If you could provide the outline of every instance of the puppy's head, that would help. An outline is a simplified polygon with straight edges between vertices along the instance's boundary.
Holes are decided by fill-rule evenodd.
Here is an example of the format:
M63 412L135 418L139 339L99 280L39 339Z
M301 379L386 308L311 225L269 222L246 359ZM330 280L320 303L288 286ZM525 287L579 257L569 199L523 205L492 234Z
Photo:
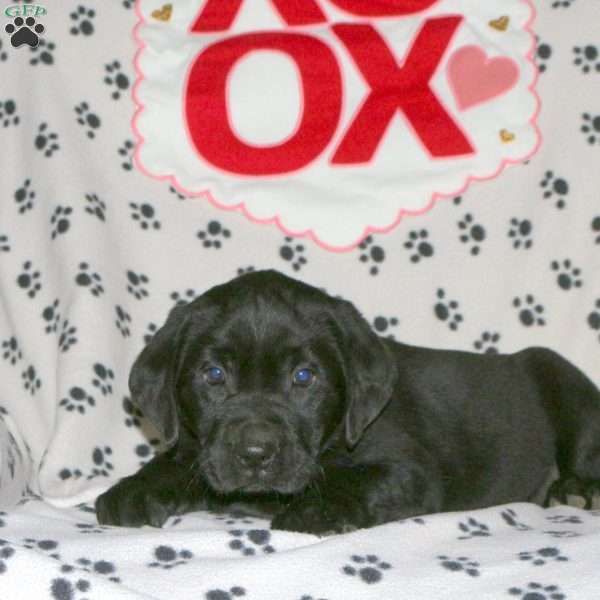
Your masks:
M190 304L173 309L166 322L134 363L129 381L133 398L160 430L169 446L177 444L196 453L198 469L217 492L298 492L318 476L321 453L341 432L350 448L356 445L366 428L379 414L390 398L396 371L388 350L350 303L333 298L315 288L273 271L253 272L210 290Z

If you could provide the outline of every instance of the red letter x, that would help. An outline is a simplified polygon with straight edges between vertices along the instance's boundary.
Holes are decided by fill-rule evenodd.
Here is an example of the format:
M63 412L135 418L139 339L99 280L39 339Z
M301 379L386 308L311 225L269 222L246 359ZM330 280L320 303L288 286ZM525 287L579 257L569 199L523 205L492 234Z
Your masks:
M419 32L405 58L403 65L399 68L389 47L376 30L369 25L355 24L338 24L331 28L346 47L371 89L332 158L332 163L345 164L369 162L374 154L388 126L398 109L402 110L415 132L432 156L443 157L469 154L474 151L466 137L448 114L430 87L430 82L457 28L463 19L458 15L427 20Z

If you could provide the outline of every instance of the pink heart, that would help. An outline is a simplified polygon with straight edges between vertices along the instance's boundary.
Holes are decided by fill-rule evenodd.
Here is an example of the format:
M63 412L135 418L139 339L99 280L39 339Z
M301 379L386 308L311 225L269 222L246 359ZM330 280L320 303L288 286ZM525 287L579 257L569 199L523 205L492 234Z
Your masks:
M472 45L462 47L455 51L450 58L447 71L447 76L460 110L464 110L492 99L510 90L518 80L519 74L519 69L517 65L512 59L505 57L488 58L484 50L477 46Z

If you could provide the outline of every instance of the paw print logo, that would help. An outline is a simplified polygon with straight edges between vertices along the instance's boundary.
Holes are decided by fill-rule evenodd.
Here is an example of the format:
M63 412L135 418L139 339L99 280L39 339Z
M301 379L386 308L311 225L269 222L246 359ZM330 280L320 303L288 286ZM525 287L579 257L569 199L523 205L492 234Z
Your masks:
M131 333L129 326L131 323L131 317L120 305L116 305L115 310L117 315L117 319L115 323L118 329L124 338L129 337Z
M434 313L439 320L447 323L449 328L455 332L458 328L460 323L464 320L462 315L458 313L459 303L455 300L446 300L446 291L442 289L438 289L436 294L438 301L434 306Z
M227 239L231 237L231 231L224 227L217 221L213 220L208 223L206 230L199 231L197 234L198 239L203 240L203 247L210 248L220 249L222 245L221 239Z
M73 211L72 207L66 206L57 206L54 211L51 217L50 222L52 228L51 235L51 239L54 240L59 235L66 233L70 227L70 222L69 218Z
M470 254L474 256L479 255L481 248L480 244L486 239L486 233L485 229L482 225L475 223L472 214L466 213L462 220L458 222L458 229L464 232L459 236L460 242L467 244L471 244Z
M358 248L360 252L359 258L360 262L367 263L374 263L369 270L370 275L375 276L381 271L379 267L385 260L385 250L381 246L374 244L374 239L372 235L368 235L359 245Z
M191 559L193 558L193 553L188 550L180 550L178 551L170 546L162 545L154 548L153 555L155 560L147 565L149 567L160 568L168 570L187 563Z
M100 363L95 363L93 366L94 377L92 379L92 384L95 388L99 389L103 396L106 396L113 393L113 389L112 384L114 380L114 371Z
M89 214L96 216L100 221L105 222L106 204L95 194L86 194L85 196L86 202L85 211Z
M523 551L518 553L518 558L523 561L528 561L535 566L542 566L552 561L561 562L565 562L569 560L566 556L563 556L558 548L554 547L546 547L533 551Z
M156 214L154 207L147 203L138 204L134 203L130 203L129 205L132 210L131 214L131 218L139 223L141 229L146 230L152 229L156 230L160 229L161 225L159 221L155 218Z
M101 127L101 121L97 114L90 111L89 103L83 101L75 106L74 110L77 115L77 122L82 126L87 128L86 134L91 140L96 136L95 132Z
M441 555L436 558L440 561L440 566L452 572L462 572L471 577L476 577L481 574L479 570L480 564L476 561L474 561L466 557L451 558L445 555Z
M8 361L13 367L18 361L22 359L22 353L19 347L17 339L13 335L11 337L3 341L1 345L2 355L3 359Z
M79 265L79 271L75 278L76 284L82 287L88 288L92 295L97 297L103 293L104 293L101 276L97 273L90 270L89 264L85 262L81 262Z
M364 556L354 555L351 558L352 564L348 564L342 567L342 572L349 576L358 576L364 583L373 584L380 582L383 577L383 571L393 568L388 562L382 561L375 555L368 555Z
M557 276L556 280L559 287L564 290L567 291L574 287L578 288L582 286L583 282L580 278L581 272L579 268L574 267L569 259L566 259L561 262L557 261L552 261L551 266L552 271L556 272Z
M531 530L531 527L519 521L517 513L512 509L507 509L503 511L502 510L501 515L502 519L511 527L519 531L527 531Z
M18 125L20 121L20 117L16 113L17 106L14 100L9 99L4 101L0 102L0 120L4 128L8 127L12 125Z
M537 35L537 43L535 57L536 64L540 73L545 73L548 67L548 62L552 56L552 47L547 43L541 41Z
M373 322L373 327L378 334L382 335L387 333L389 337L393 338L394 337L390 330L391 328L395 328L399 325L399 321L397 317L392 317L376 316Z
M600 73L600 51L599 47L590 44L582 47L578 46L574 47L573 51L575 55L574 64L580 68L583 74L588 74L594 70L598 73Z
M511 595L519 598L522 600L566 600L566 596L560 592L559 586L553 585L549 585L545 586L539 583L531 582L523 588L512 587L507 592Z
M23 371L21 375L23 383L24 389L29 392L31 396L34 396L37 391L41 388L41 381L38 377L35 369L33 365L30 365Z
M474 348L478 351L487 354L497 354L498 352L497 344L499 341L501 336L498 332L494 332L484 331L478 340L474 342Z
M586 135L587 142L591 145L600 144L600 115L592 115L588 113L582 113L582 119L583 123L581 127L581 132Z
M26 261L23 265L23 270L17 278L17 283L20 288L27 291L28 296L33 299L42 288L40 280L40 272L33 269L32 261Z
M45 308L42 313L42 317L47 323L45 329L46 333L52 333L57 331L60 321L60 315L58 311L59 304L59 300L55 299L53 303Z
M408 240L404 243L404 247L411 252L410 258L411 262L416 263L420 262L424 258L429 258L433 256L434 252L434 248L428 239L429 235L428 231L424 229L418 231L414 230L409 233Z
M39 23L32 17L23 18L19 16L14 19L12 23L8 23L5 27L5 32L10 35L10 42L13 47L17 48L23 45L27 45L33 48L37 46L39 42L39 35L42 35L45 29L43 25Z
M282 259L290 263L294 271L299 271L307 262L305 255L304 257L305 246L299 243L295 244L294 242L294 238L288 236L284 238L285 243L279 248L279 254Z
M570 188L568 182L563 178L555 176L554 172L551 170L546 171L543 179L541 180L540 185L544 190L543 196L544 200L550 199L555 201L555 207L561 210L565 208L566 204L565 196L568 196Z
M149 282L149 278L143 274L138 274L130 270L126 271L127 283L127 291L137 299L139 300L144 298L149 295L147 290L143 286Z
M125 413L127 415L125 419L125 423L127 427L140 427L143 418L143 414L139 408L133 403L129 397L124 397L123 399L122 406Z
M115 60L105 65L105 70L106 74L104 78L104 83L108 86L113 89L111 96L113 100L119 100L122 94L130 88L130 79L123 73L121 65L118 60Z
M270 544L271 538L271 531L263 529L252 529L250 530L231 530L227 532L235 538L228 543L229 548L240 552L246 556L251 556L256 554L257 550L261 550L265 554L275 553L275 548Z
M52 156L59 148L58 139L58 135L54 132L50 132L48 129L48 124L44 122L39 125L37 134L34 141L34 147L45 155L48 158Z
M482 523L471 517L470 517L464 522L459 522L458 527L460 531L464 534L457 539L462 540L480 537L489 537L492 535L489 528L486 524Z
M82 388L78 386L75 386L70 388L67 396L61 399L58 405L65 408L69 412L79 412L79 414L85 414L87 407L94 407L96 403L94 398L90 395Z
M531 237L533 226L530 220L526 219L522 220L513 217L510 221L510 227L507 236L513 240L512 244L514 249L530 249L533 244Z
M53 53L56 48L55 43L41 39L35 47L30 48L31 53L34 55L29 61L31 65L35 66L41 63L41 64L50 65L54 63L54 58Z
M126 171L131 171L133 168L133 158L134 142L130 140L125 140L125 141L119 149L118 147L118 154L125 160L121 163L121 167Z
M595 301L594 310L588 315L587 322L591 329L596 332L600 332L600 297ZM598 338L600 342L600 334Z
M527 327L536 326L543 326L547 323L543 317L544 311L544 307L536 302L535 297L529 293L523 298L515 297L513 300L513 307L517 310L519 319L522 324Z
M14 196L15 201L18 206L20 214L32 209L34 205L34 201L36 194L31 188L31 181L28 177L24 182L22 186L15 191Z
M206 600L234 600L234 598L242 597L246 595L245 589L239 586L233 586L227 591L219 589L209 590L205 596Z
M81 34L87 36L93 35L94 31L93 20L95 16L95 11L92 9L87 9L84 5L79 5L77 9L70 13L70 17L73 22L73 25L70 30L70 33L75 36Z

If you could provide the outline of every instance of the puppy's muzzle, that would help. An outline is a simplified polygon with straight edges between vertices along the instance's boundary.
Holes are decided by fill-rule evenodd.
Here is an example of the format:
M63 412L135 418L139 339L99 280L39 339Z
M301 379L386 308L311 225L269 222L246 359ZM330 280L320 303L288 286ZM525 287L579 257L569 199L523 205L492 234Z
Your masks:
M240 465L247 469L255 471L264 471L272 464L280 448L280 441L278 433L274 428L267 423L243 423L238 426L234 436L233 453Z

